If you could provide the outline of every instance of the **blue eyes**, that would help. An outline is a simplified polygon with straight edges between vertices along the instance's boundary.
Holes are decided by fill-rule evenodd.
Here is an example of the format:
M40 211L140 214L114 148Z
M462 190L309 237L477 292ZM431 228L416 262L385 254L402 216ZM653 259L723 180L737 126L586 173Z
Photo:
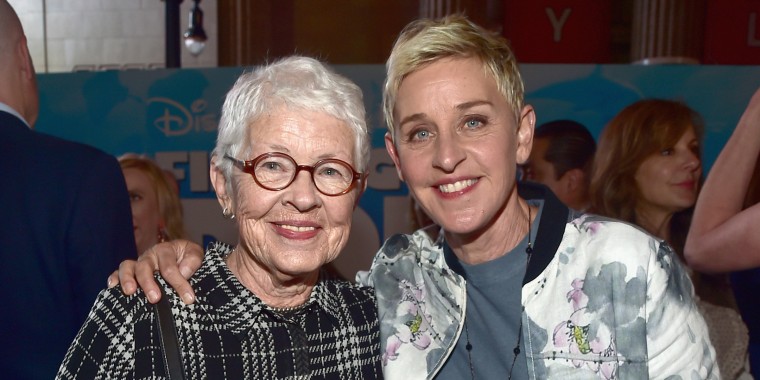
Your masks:
M427 139L430 135L429 131L423 130L421 130L414 133L414 139L421 140Z
M423 142L435 137L437 130L435 126L423 124L416 129L411 130L408 134L408 142ZM460 132L465 131L473 131L478 130L487 125L486 120L480 117L469 117L471 118L464 119L462 124L457 128Z

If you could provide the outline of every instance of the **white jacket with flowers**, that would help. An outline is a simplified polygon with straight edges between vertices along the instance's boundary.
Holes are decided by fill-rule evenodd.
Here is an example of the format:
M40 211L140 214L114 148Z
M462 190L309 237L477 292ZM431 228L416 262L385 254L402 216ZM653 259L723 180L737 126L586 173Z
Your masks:
M545 199L534 250L522 289L523 331L529 375L533 379L718 379L719 373L705 323L694 303L693 288L688 276L674 252L664 243L628 224L592 215L575 215L544 188L520 184L520 195L527 199ZM431 242L422 231L409 235L396 235L387 241L375 258L369 273L359 274L359 281L375 288L380 317L384 376L388 379L432 379L450 354L462 330L466 296L465 280L448 265L444 252L448 246Z

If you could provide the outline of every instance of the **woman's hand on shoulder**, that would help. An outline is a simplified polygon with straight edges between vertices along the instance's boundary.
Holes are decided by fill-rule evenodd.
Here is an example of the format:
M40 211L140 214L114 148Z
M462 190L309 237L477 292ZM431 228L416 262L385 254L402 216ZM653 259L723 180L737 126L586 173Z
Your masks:
M175 290L186 304L192 304L195 299L194 291L187 280L200 268L203 258L203 250L198 244L185 240L177 240L169 242L157 244L141 255L137 260L126 260L121 263L118 270L108 277L108 286L112 287L120 284L125 295L131 295L135 293L139 285L142 289L151 303L157 303L161 296L160 288L154 277L155 271L160 271L161 275Z

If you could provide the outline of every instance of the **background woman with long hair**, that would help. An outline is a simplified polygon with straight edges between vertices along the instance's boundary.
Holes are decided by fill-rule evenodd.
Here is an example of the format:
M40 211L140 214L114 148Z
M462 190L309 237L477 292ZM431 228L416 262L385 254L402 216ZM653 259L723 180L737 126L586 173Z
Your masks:
M637 225L651 234L665 241L683 258L684 246L702 178L701 149L704 127L701 116L684 103L668 100L648 99L633 103L616 115L603 130L597 149L590 188L593 213L618 219ZM691 270L690 274L699 300L698 304L708 324L723 379L736 379L744 373L748 339L746 327L737 312L734 297L726 276L705 274Z

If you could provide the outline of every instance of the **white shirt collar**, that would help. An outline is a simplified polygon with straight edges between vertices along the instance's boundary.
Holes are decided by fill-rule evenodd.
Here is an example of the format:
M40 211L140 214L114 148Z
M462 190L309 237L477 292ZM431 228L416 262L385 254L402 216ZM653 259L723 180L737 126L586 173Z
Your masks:
M2 102L0 102L0 111L3 111L11 114L15 116L24 122L27 126L31 128L26 120L15 110L8 105Z

